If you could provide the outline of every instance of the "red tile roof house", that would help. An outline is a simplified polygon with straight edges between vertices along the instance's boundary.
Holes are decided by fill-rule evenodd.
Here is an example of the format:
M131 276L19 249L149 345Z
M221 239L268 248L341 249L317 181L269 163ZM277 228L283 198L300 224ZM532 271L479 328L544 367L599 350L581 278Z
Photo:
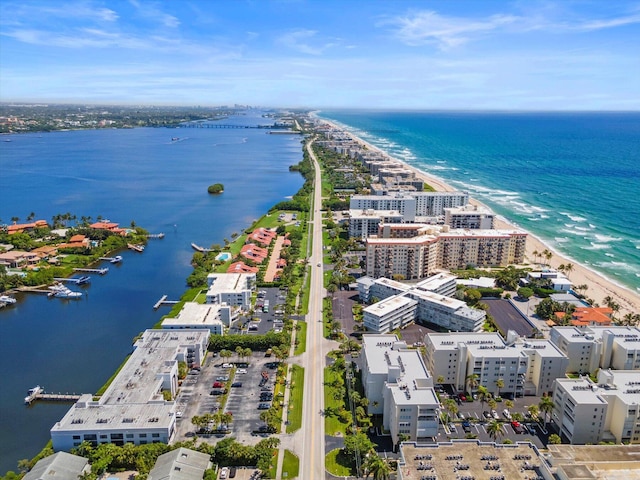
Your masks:
M90 225L90 228L101 230L107 230L118 234L122 236L126 236L127 230L119 227L119 224L110 222L97 222Z
M11 268L20 268L24 266L30 265L34 265L40 262L41 258L35 253L16 250L12 250L4 253L0 253L0 265L4 265Z
M271 230L261 227L256 229L249 235L247 239L247 243L256 242L262 245L266 246L270 245L273 240L277 235L276 232Z
M61 244L57 247L62 248L90 248L90 239L83 235L77 234L79 235L73 235L70 239L68 243Z
M43 220L38 220L32 223L20 224L9 225L7 228L7 233L9 234L22 233L26 231L32 230L36 228L43 228L48 227L47 221Z
M287 262L285 259L281 258L280 257L277 261L277 267L279 268L283 268L287 266Z
M577 307L572 314L571 325L578 327L589 326L610 326L612 323L612 319L613 309L606 307Z
M241 250L240 255L245 258L251 260L256 263L262 263L268 256L268 250L260 247L253 244L245 244Z
M257 273L259 270L259 268L250 266L241 261L230 264L227 270L227 273Z

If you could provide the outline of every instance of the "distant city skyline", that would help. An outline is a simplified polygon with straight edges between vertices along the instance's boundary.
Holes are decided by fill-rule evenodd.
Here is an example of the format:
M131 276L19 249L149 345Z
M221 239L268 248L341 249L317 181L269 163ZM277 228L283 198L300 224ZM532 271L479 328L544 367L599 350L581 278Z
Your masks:
M232 1L60 0L4 0L0 5L0 102L190 105L208 106L241 104L290 107L331 108L521 110L640 110L640 1L603 2L598 0L466 1L296 1Z

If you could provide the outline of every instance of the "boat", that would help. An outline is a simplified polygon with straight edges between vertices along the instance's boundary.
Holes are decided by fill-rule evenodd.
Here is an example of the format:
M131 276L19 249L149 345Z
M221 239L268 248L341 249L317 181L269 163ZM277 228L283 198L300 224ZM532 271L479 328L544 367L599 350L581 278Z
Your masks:
M110 260L110 263L115 264L121 262L123 259L123 257L119 255L118 255L114 257Z
M0 303L7 304L14 304L18 301L16 299L7 295L0 295Z
M144 245L134 244L127 244L128 248L137 252L142 253L144 250Z
M24 399L25 404L30 404L35 398L39 394L44 392L44 389L39 385L28 390L27 395Z
M65 286L59 283L49 286L49 289L53 291L53 296L60 298L78 299L82 296L82 292L76 292L71 290Z

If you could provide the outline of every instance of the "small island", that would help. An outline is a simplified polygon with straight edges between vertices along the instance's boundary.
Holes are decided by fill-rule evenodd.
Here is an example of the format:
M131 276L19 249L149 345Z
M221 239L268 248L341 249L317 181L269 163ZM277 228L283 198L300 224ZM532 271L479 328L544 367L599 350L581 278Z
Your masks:
M224 188L223 184L219 183L215 183L217 184L210 185L208 188L208 193L213 194L217 194L222 193L224 192Z

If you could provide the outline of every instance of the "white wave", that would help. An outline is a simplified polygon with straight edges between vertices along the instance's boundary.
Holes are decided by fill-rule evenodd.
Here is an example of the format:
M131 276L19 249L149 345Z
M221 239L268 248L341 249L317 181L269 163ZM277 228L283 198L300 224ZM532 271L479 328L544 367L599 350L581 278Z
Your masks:
M605 253L605 256L609 257L613 257L611 258L615 257L615 255L611 253Z
M438 160L435 162L442 164L446 163L446 161L442 160Z
M598 234L595 234L595 237L598 242L609 242L618 241L622 240L622 238Z
M589 250L598 250L607 249L611 248L611 246L607 244L596 243L594 242L590 242L591 246L585 247L583 247L584 249Z
M569 238L567 237L555 237L555 241L558 243L565 243L569 241Z
M594 264L602 268L607 268L615 270L631 272L637 275L638 267L633 265L630 265L624 262L612 261L608 262L601 262Z

